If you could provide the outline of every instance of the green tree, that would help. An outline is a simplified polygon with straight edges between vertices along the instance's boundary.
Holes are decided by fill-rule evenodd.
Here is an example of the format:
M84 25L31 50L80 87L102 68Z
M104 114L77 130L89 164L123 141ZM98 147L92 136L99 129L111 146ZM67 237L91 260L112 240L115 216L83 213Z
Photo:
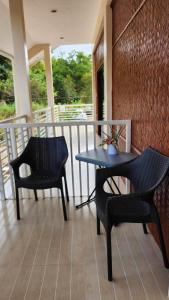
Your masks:
M44 62L42 61L40 61L34 65L30 68L30 73L31 89L32 97L33 101L40 103L40 102L44 104L45 106L47 97L46 94L46 84L45 69Z
M4 81L8 79L9 73L10 72L12 72L12 65L10 59L7 58L1 55L0 56L0 80L4 80Z
M9 59L5 57L0 55L0 99L4 100L8 100L9 97L13 97L14 95L13 83L12 66L10 59Z
M54 94L56 97L56 103L72 103L77 102L86 103L90 103L92 98L91 95L91 56L85 54L81 52L72 51L66 58L63 54L60 58L52 58L53 73L54 89ZM5 119L13 115L15 110L14 99L13 78L12 69L12 65L10 60L0 55L0 99L1 103L0 108L0 113ZM33 102L33 109L43 108L47 104L45 68L43 61L41 61L31 67L30 68L30 73L31 87ZM9 101L10 97L12 99L9 105L5 102Z
M73 51L65 59L63 54L59 59L53 58L53 69L54 87L57 103L70 103L79 101L85 103L90 103L92 99L91 88L91 55L86 55L81 52L77 52Z
M81 99L81 101L84 103L91 103L92 101L92 83L91 85L92 80L91 71L90 73L88 72L83 75L81 80L83 87L80 94L81 96L82 101Z

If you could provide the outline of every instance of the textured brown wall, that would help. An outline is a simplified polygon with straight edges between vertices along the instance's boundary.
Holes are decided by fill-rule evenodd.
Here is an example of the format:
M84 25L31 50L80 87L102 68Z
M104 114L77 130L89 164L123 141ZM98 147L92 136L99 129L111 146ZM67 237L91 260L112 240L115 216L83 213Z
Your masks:
M123 30L130 19L138 8L142 1L143 0L116 0L112 1L113 17L113 30L114 28L113 37L113 44L119 36L120 34Z
M136 0L117 0L112 3L113 17L113 111L113 119L132 119L132 142L134 147L141 151L146 147L150 145L169 155L169 0L147 0L129 25L126 29L122 36L118 39L119 36L142 1ZM164 225L166 232L166 239L169 232L169 201L169 190L165 190L168 186L168 182L160 189L156 198L159 210L163 216ZM168 251L169 249L169 239L168 241Z
M118 119L132 119L133 128L132 129L132 137L133 145L141 151L148 145L154 146L169 155L169 76L169 0L147 0L142 8L113 49L113 118ZM127 23L127 19L119 14L122 9L125 11L126 3L130 3L131 7L134 1L128 0L119 0L120 5L116 7L118 9L113 11L113 15L117 14L121 24L124 24L123 17ZM114 35L116 35L116 26L114 26ZM117 26L118 33L119 35L119 26Z

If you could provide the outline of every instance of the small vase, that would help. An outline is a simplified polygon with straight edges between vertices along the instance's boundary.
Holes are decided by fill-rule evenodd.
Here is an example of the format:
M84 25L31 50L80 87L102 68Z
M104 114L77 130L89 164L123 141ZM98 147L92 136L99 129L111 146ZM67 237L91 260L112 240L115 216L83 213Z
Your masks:
M109 144L107 147L108 156L109 155L117 155L118 153L118 152L116 148L113 144Z

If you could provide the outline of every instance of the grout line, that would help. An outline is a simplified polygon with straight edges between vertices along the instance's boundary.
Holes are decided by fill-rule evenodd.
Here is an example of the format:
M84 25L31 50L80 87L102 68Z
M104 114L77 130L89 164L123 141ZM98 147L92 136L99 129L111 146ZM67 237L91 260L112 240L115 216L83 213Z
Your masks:
M58 263L57 267L58 266L56 281L55 292L53 300L55 300L55 299L57 300L56 296L56 293L58 284L58 280L60 268L61 251L62 242L63 236L64 223L62 223L61 233L59 247Z
M47 263L49 255L49 253L52 241L54 230L54 229L56 225L54 221L53 223L51 232L49 244L46 256L45 263L44 273L43 275L41 287L39 295L39 300L40 300L40 299L42 295L42 291L44 284L45 274L46 276ZM55 217L58 212L58 202L57 205L57 209L55 211L54 216L54 220L55 218Z
M113 288L115 299L116 300L118 299L117 296L115 285L113 280L112 285L113 283ZM104 235L104 241L105 251L105 255L108 255L106 254L107 250L106 241L106 237ZM112 230L113 232L113 229ZM111 234L112 234L112 233L111 232ZM112 246L112 245L111 244L111 246Z
M74 232L74 222L73 224L74 220L74 211L72 214L72 227L71 242L71 247L70 252L71 250L71 256L70 254L71 258L70 269L71 267L70 272L70 300L72 300L72 288L71 290L72 284L72 271L73 257L73 246Z
M143 248L138 238L137 237L136 233L133 227L132 226L132 231L133 231L139 246L142 252L146 262L149 267L150 270L152 274L152 278L153 277L157 287L158 287L158 289L162 297L162 299L165 299L163 294L158 283L158 281L153 271L150 263L149 262L149 261L146 256L144 250L143 252Z
M130 298L134 300L131 292L130 286L128 281L127 276L123 262L122 257L120 253L120 249L119 248L117 238L115 234L115 238L118 251L120 259L120 260L124 274L124 276L126 280L127 285L130 297Z
M102 299L101 294L100 285L99 276L98 265L97 261L96 250L94 238L93 228L92 224L93 222L92 215L90 215L90 219L89 219L91 230L92 241L94 256L96 268L97 276L98 286L99 290L100 300ZM96 218L95 219L96 221Z
M163 265L162 253L160 253L160 248L157 243L156 245L153 237L151 233L149 234L151 234L150 239L151 245L153 249L153 251L156 256L159 260L159 263L160 261Z
M39 247L43 232L44 232L45 227L47 219L49 208L48 206L48 210L46 214L45 221L43 224L41 231L41 234L40 234L36 249L34 257L32 264L30 273L26 289L25 293L24 298L25 299L27 295L30 283L32 274L33 272L34 267L35 267L34 263L37 256L37 254Z
M19 267L14 283L9 296L9 300L10 300L13 292L16 285L17 280L22 267L23 262L28 248L30 242L34 231L34 229L36 226L37 225L33 225L32 228L32 230L30 234L30 238L29 238L24 252L23 257L19 266Z
M128 248L131 255L133 261L136 268L136 270L138 274L139 278L141 282L141 284L143 288L145 296L147 300L150 300L148 296L145 288L144 285L142 278L142 275L140 274L139 267L138 268L137 263L132 252L132 250L129 243L127 236L125 232L123 232L125 239L127 243Z

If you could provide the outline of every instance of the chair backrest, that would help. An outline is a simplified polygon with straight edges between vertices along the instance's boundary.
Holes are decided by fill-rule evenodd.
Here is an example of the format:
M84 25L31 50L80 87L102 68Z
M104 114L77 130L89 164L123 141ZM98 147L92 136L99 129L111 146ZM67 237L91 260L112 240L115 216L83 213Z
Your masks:
M162 154L156 150L150 147L149 147L137 158L127 166L127 176L131 181L134 187L135 191L144 191L154 189L160 184L166 175L169 169L169 157Z
M59 137L46 138L32 137L30 138L28 143L25 149L23 154L24 156L25 162L29 164L32 170L38 174L43 175L57 175L60 170L64 165L65 164L68 157L68 151L65 139L62 135Z

